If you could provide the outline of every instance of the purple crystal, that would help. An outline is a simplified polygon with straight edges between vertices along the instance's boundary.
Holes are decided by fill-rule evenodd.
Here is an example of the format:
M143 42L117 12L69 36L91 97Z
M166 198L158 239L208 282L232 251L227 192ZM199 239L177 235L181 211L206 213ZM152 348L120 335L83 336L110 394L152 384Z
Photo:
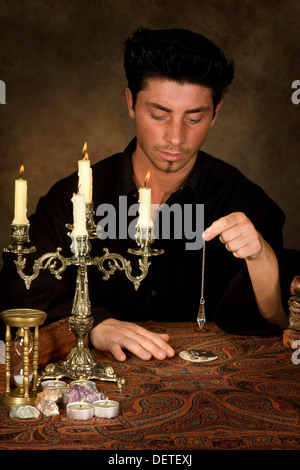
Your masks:
M66 398L66 402L69 403L78 402L82 401L88 403L93 403L94 401L101 400L106 398L106 395L104 393L96 392L93 388L88 385L74 385L69 388L69 391Z

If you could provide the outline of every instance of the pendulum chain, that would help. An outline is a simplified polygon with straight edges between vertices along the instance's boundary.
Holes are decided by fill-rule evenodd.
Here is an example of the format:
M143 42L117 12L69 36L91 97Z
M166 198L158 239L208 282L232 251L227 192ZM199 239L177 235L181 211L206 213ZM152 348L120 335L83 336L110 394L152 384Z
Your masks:
M199 326L200 329L202 329L206 321L205 312L204 288L204 284L205 264L205 240L203 240L202 257L202 269L201 286L201 290L199 308L197 318L197 322Z

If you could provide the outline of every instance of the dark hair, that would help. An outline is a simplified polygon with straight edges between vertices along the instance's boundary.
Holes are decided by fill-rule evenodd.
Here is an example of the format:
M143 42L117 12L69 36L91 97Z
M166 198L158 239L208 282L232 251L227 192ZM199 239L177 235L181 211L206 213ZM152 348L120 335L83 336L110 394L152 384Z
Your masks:
M181 83L185 82L205 86L212 90L214 109L222 98L234 76L234 67L233 62L228 62L223 53L215 44L202 35L183 29L151 30L141 28L131 34L125 43L124 56L124 66L128 83L128 87L132 92L134 106L136 102L137 93L145 87L147 78L164 78Z

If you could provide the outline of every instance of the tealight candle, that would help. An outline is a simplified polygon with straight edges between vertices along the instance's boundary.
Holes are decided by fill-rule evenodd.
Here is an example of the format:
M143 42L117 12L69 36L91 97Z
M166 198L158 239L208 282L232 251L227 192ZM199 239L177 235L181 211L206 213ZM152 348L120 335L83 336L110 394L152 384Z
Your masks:
M72 381L70 384L70 386L74 386L76 385L83 386L89 386L94 388L95 386L94 382L92 381L85 380L83 379L78 379L80 380Z
M67 385L66 387L62 387L59 389L62 395L61 399L59 401L63 402L65 405L67 402L67 397L70 389Z
M63 388L67 386L66 382L58 380L46 380L41 382L41 386L43 390L46 388Z
M119 403L115 401L106 399L108 400L100 400L93 403L94 407L94 415L98 417L105 418L112 418L118 415L119 411Z
M74 403L69 403L66 408L67 410L67 417L71 419L78 420L85 420L93 418L94 410L93 404L82 402L72 402Z

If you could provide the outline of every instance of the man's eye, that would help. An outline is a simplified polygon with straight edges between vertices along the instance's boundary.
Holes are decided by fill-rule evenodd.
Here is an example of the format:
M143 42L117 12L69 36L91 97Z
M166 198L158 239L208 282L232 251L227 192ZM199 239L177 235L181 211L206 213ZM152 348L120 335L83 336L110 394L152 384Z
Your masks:
M192 124L196 124L200 122L202 120L200 119L188 119L188 122Z
M152 113L151 117L156 120L160 120L164 119L165 116L161 115L163 116L157 115L153 115Z

